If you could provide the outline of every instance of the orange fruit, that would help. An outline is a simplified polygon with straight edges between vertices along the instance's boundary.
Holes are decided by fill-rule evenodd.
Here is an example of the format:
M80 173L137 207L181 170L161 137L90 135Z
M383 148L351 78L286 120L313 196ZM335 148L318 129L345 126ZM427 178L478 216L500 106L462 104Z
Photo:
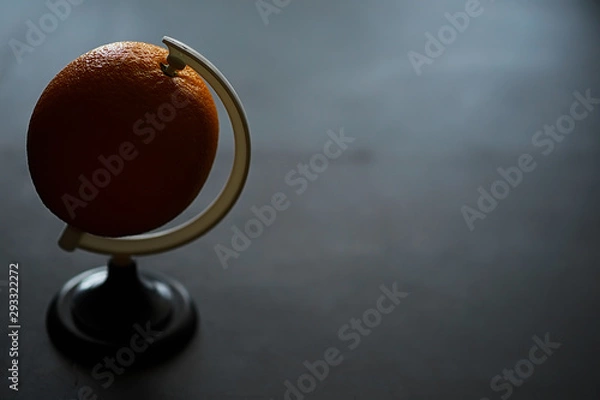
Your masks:
M167 76L160 67L167 63L168 50L151 44L132 42L118 42L99 47L75 59L56 75L44 90L35 107L30 121L27 139L28 165L33 184L45 206L66 223L85 232L102 236L115 237L144 233L159 227L172 220L191 204L205 183L215 158L218 141L218 113L211 94L202 78L189 67L177 72L176 76Z

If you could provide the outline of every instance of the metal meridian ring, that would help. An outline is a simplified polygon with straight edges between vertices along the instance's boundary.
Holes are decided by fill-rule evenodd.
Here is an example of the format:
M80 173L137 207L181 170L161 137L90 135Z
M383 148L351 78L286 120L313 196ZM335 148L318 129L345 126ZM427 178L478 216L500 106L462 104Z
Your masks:
M235 143L233 166L227 181L217 198L200 214L187 222L173 228L154 233L120 238L107 238L86 233L68 225L59 239L59 245L63 250L72 251L78 248L96 253L112 255L146 255L168 251L193 241L211 229L225 217L238 199L247 179L250 162L250 139L249 126L241 101L232 86L218 69L203 56L185 44L166 36L162 40L169 49L168 62L177 69L182 69L186 64L196 71L216 92L228 113L232 126Z

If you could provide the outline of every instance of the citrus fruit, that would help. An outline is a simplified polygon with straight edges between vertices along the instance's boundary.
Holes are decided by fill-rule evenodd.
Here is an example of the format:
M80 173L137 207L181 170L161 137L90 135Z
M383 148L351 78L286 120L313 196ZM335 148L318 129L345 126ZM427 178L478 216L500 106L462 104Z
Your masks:
M85 232L102 236L117 237L144 233L168 223L192 203L206 181L216 155L219 125L216 106L205 82L195 71L188 67L171 76L162 71L161 64L167 64L168 50L151 44L135 42L118 42L99 47L75 59L55 76L42 93L31 116L27 138L28 165L32 181L44 205L64 222Z

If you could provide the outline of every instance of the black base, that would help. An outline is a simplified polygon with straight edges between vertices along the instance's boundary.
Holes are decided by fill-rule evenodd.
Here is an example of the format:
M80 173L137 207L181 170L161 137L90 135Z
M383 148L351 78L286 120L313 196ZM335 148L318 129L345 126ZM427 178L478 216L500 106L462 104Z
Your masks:
M146 363L167 358L182 349L194 335L198 319L196 311L188 292L181 284L163 275L148 272L138 273L135 263L125 266L120 266L109 263L108 267L101 267L86 271L69 280L55 297L49 307L46 322L49 335L52 341L59 350L74 359L85 364L94 364L102 362L105 357L114 358L122 365L128 366L142 358Z

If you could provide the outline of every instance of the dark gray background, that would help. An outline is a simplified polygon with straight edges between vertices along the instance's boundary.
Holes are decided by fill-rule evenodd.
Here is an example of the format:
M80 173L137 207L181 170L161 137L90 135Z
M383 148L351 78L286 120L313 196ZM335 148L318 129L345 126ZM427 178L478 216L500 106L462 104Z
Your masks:
M600 108L593 113L546 158L530 142L535 132L569 111L576 90L600 96L598 6L592 1L483 0L485 11L418 77L413 70L406 53L424 50L425 32L435 32L446 23L443 13L463 10L465 1L340 1L294 0L265 25L252 1L85 1L19 64L8 46L9 39L24 40L27 19L36 20L49 11L41 0L3 3L0 14L1 187L0 264L19 261L21 278L21 391L17 394L8 391L5 372L1 373L0 398L73 400L82 385L90 385L104 399L193 399L232 398L283 399L285 379L296 380L305 370L301 363L321 358L330 345L343 349L345 359L307 399L500 399L490 388L490 379L527 356L534 334L563 344L511 397L515 399L598 399L599 360L598 291L598 175ZM120 377L108 391L100 387L87 370L61 357L50 344L44 328L44 314L51 297L69 277L106 261L100 255L62 252L55 243L64 224L42 207L27 173L25 143L28 120L40 93L56 73L75 57L106 42L133 40L159 44L163 35L173 36L203 53L230 79L243 101L252 127L253 155L251 174L240 202L220 225L197 242L169 253L140 259L141 267L165 272L185 283L201 310L201 333L180 356L154 368ZM233 225L240 226L253 216L249 207L263 205L279 190L289 195L293 205L224 271L212 248L230 242ZM459 208L477 202L479 185L488 188L499 177L496 168L512 166L523 152L532 154L539 166L484 220L476 221L473 233L467 227ZM338 328L374 305L381 285L395 282L410 295L352 352L337 337ZM299 197L284 182L285 173L323 149L328 129L340 130L357 140ZM223 115L220 153L205 191L176 223L200 210L216 194L228 172L232 153L231 130ZM0 317L2 371L7 364L6 311ZM2 308L6 310L6 289L1 287Z

